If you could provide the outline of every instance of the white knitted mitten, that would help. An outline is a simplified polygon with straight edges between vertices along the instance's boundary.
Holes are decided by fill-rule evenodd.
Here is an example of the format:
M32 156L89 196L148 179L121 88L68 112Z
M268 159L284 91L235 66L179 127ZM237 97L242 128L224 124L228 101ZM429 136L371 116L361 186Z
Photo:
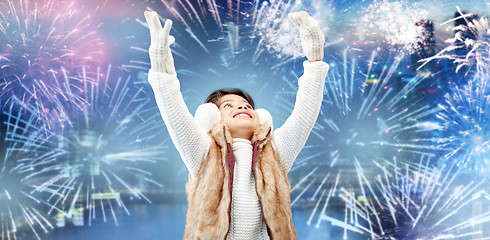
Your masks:
M292 13L291 12L288 16L293 23L299 28L301 41L302 43L303 49L307 57L307 59L311 61L322 60L324 53L324 49L325 37L323 33L320 29L318 22L312 17L304 11Z
M172 26L172 21L169 19L166 20L163 29L160 22L160 21L156 12L145 11L144 14L150 30L151 39L151 43L149 49L149 53L151 66L151 70L155 72L159 72L171 74L175 74L174 62L170 48L170 45L175 42L175 38L169 34L170 30Z

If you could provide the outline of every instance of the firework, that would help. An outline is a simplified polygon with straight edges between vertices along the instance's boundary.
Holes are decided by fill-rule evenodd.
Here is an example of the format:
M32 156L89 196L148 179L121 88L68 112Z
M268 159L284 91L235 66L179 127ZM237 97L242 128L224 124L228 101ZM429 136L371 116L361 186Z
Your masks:
M435 132L438 144L443 147L449 150L444 156L449 160L456 161L459 167L469 170L483 173L489 169L490 153L490 125L489 121L490 117L488 110L490 107L490 98L488 84L488 77L482 76L478 76L476 79L463 86L454 86L451 92L445 93L445 101L439 104L439 107L444 110L436 114L437 119L434 123L440 125L437 132Z
M5 156L1 163L0 178L0 222L2 226L2 238L7 239L17 239L17 235L20 229L25 228L31 228L33 237L40 239L39 231L46 232L51 229L53 229L53 225L45 213L46 207L39 195L40 191L33 184L41 182L48 182L59 177L55 175L46 176L46 173L56 169L50 165L62 152L53 145L56 140L55 136L45 127L36 123L36 117L28 114L24 111L16 109L13 104L3 112L5 128L4 148L1 149Z
M323 152L330 157L329 165L334 166L341 158L348 161L365 158L372 159L372 153L379 151L384 152L380 149L392 148L397 152L423 153L433 147L423 144L419 144L422 135L406 134L414 129L418 132L432 130L430 129L420 129L422 120L440 109L432 109L422 101L421 96L417 94L417 87L425 80L426 76L414 73L401 72L405 69L399 65L402 58L397 56L392 63L385 64L379 61L374 51L370 59L365 63L354 58L349 59L347 51L344 51L344 62L336 63L331 69L327 78L324 98L326 102L323 107L319 121L312 133L321 139L332 138L326 143L329 147L327 152Z
M417 2L401 1L376 0L362 12L363 16L359 26L360 34L361 38L371 39L373 37L377 37L389 45L391 50L399 52L404 52L409 54L413 54L422 48L430 39L432 34L424 22L428 20L428 14L425 10L421 9Z
M368 179L360 165L356 164L359 182L361 187L359 191L349 191L341 189L341 196L346 204L346 213L344 221L336 220L324 215L325 220L331 220L345 229L359 232L377 239L466 239L470 237L474 239L484 239L483 232L484 226L490 222L490 211L484 209L484 197L488 195L485 191L481 190L485 180L471 181L463 180L459 170L453 166L441 170L428 167L428 158L424 158L418 163L398 163L395 158L393 162L374 162L381 171L374 180Z
M48 129L63 129L71 126L71 122L68 118L66 103L70 102L75 105L80 106L87 104L86 99L80 96L81 89L76 85L84 84L80 82L87 79L82 79L70 78L67 71L63 66L58 71L50 70L45 80L55 85L60 88L52 88L42 83L40 86L33 99L27 99L24 97L19 97L13 94L7 101L11 101L17 105L20 108L37 117L37 121L41 122L46 125Z
M293 1L290 2L274 1L269 2L263 2L260 6L257 4L252 18L254 29L250 37L253 38L257 38L258 43L255 50L253 59L257 59L259 55L265 51L277 55L277 58L295 58L304 57L298 31L296 31L295 26L288 20L288 13L300 9L301 3Z
M64 74L60 71L53 71L64 67L69 72L74 68L89 63L97 63L104 56L102 40L97 36L97 26L93 26L90 22L90 17L82 12L83 7L61 0L12 1L8 0L0 4L0 67L0 97L7 99L5 103L15 98L27 104L36 100L39 112L48 111L57 103L50 104L53 98L66 99L70 97L69 86L52 78L54 74L56 78L62 78Z
M375 160L388 159L392 156L407 156L425 154L435 154L445 150L445 146L439 145L432 134L439 126L429 124L431 117L442 109L432 107L422 101L422 96L418 94L421 82L426 81L425 76L413 73L400 72L405 68L399 66L401 58L396 58L393 62L386 64L381 62L374 51L370 60L366 62L350 57L350 53L344 50L344 61L331 66L324 91L324 101L319 118L311 134L317 140L306 145L303 151L304 157L300 155L292 168L290 176L293 187L291 193L295 203L313 209L307 224L313 224L322 206L325 212L339 209L339 199L336 193L340 189L359 189L358 174L354 169L357 161L369 179L377 174L376 164L371 163Z
M127 197L131 196L136 199L152 202L143 192L154 186L162 187L163 185L154 180L152 176L151 165L165 159L166 140L162 139L164 128L160 117L151 99L139 88L134 86L130 76L121 71L113 70L110 65L105 71L99 68L95 76L89 76L82 74L72 78L85 78L81 83L79 97L85 99L85 104L79 105L74 102L68 102L66 108L69 120L73 128L65 129L59 134L58 148L65 153L59 156L55 164L64 177L43 185L35 186L51 195L46 197L46 202L52 207L48 213L55 211L60 217L70 219L74 225L84 226L84 213L88 212L89 226L98 214L102 213L104 223L106 219L106 208L108 208L117 226L117 221L115 207L119 207L129 215L123 200Z
M188 0L179 0L172 4L162 1L162 3L166 9L173 15L173 17L182 23L190 30L192 25L199 25L202 30L206 31L206 28L210 27L205 24L206 19L211 18L220 29L223 29L219 8L221 8L218 3L214 0L205 0L207 1L200 0L193 3ZM239 2L237 6L239 8L240 4ZM231 6L229 6L231 11Z
M470 77L476 75L486 75L490 74L489 63L490 57L489 53L490 47L490 30L488 25L488 21L486 17L480 17L475 13L466 13L457 8L458 16L440 25L444 25L455 22L454 33L454 37L446 40L449 45L434 56L419 60L423 63L419 68L423 67L427 63L434 60L448 59L452 61L456 64L456 73L464 69L464 76L470 75Z

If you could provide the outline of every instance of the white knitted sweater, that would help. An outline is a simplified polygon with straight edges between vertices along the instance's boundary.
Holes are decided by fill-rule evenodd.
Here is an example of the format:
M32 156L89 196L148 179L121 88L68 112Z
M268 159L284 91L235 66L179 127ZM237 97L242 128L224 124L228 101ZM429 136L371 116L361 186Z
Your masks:
M191 177L194 177L198 170L209 149L210 137L196 122L186 106L180 91L180 84L175 74L156 72L150 69L148 77L154 91L157 104L173 142L189 171ZM316 121L321 105L323 97L323 88L326 75L328 71L328 65L322 61L310 62L304 61L304 74L298 81L299 87L294 108L291 115L282 126L274 131L272 135L272 142L274 149L278 152L281 163L285 169L289 171L295 159L304 145ZM232 195L230 228L227 239L269 239L266 226L262 217L261 207L256 193L254 177L252 171L252 148L250 140L238 139L233 139L232 147L236 159Z

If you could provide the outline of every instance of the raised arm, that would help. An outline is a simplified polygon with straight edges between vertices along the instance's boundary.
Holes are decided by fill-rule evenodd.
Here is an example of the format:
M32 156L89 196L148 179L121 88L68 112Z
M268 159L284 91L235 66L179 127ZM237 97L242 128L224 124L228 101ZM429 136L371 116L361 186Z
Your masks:
M154 12L145 11L145 17L150 30L151 42L149 52L151 67L148 74L148 80L154 92L156 101L162 117L166 125L172 140L190 173L192 177L199 169L201 162L209 147L209 138L204 130L200 128L190 113L183 99L180 89L180 83L177 78L170 46L175 40L173 36L169 35L172 24L171 20L166 20L163 29L157 14Z
M274 147L278 151L282 165L289 172L297 156L303 147L315 123L319 113L323 97L323 89L324 83L329 67L322 59L324 54L323 49L325 38L319 27L318 22L305 12L299 12L288 15L292 22L299 28L302 45L308 60L304 62L304 74L299 78L298 83L299 86L293 111L286 121L281 127L274 131L273 138Z

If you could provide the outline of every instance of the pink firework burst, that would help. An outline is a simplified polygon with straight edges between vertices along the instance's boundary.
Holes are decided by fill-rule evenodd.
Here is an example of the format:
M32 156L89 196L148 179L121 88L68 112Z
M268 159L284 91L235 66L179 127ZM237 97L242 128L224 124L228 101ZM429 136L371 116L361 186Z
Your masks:
M68 72L77 67L94 63L99 63L105 57L103 40L97 34L98 26L91 22L91 16L86 14L85 7L65 0L50 0L18 1L8 0L0 3L0 95L5 103L16 99L25 102L37 101L37 111L42 112L57 105L50 100L55 99L67 99L70 94L69 85L55 80L61 78L64 72L51 70L63 67Z

